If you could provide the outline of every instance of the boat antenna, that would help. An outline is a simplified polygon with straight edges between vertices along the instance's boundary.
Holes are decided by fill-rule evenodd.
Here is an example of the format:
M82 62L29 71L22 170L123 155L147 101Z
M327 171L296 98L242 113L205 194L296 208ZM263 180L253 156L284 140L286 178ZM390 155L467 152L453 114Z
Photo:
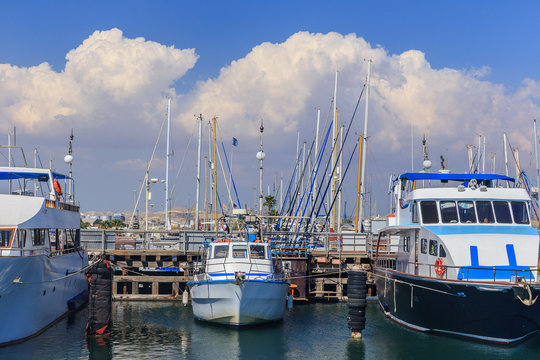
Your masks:
M423 152L423 164L422 162L423 168L424 173L425 171L430 169L432 165L431 161L429 160L425 134L424 133L422 142Z
M73 195L73 187L72 170L73 154L72 156L73 150L72 149L74 135L73 134L73 129L72 127L71 131L68 150L68 154L64 157L64 162L69 165L69 191L68 198L69 202L74 200Z

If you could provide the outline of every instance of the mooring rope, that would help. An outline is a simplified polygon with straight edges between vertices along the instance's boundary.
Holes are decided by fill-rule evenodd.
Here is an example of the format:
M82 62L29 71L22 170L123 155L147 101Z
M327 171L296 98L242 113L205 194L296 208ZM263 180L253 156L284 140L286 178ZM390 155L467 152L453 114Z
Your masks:
M93 266L90 263L89 265L83 268L72 273L68 273L67 275L54 279L50 280L35 282L28 282L22 281L20 280L20 276L16 277L13 281L13 284L33 284L48 283L58 281L75 275L88 269Z
M435 289L428 287L401 280L400 280L393 278L388 278L385 276L383 276L373 273L373 276L376 277L387 279L394 281L394 285L396 282L408 285L412 287L415 287L440 293L455 296L459 296L461 295L455 294L441 290Z

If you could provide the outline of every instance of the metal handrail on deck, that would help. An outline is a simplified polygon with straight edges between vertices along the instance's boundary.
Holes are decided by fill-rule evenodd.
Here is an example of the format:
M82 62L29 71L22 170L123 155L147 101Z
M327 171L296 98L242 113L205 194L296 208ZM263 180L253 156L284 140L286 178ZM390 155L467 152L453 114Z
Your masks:
M407 262L407 273L410 273L410 266L416 267L415 274L421 273L420 268L423 267L428 267L428 272L427 277L437 279L451 280L468 281L486 281L501 282L504 280L508 280L508 282L516 282L521 278L531 284L538 278L534 276L534 272L538 275L540 268L524 269L512 269L506 268L502 269L495 266L487 267L488 266L480 267L461 266L451 265L441 265ZM377 259L377 265L386 267L390 269L396 270L396 259ZM488 278L479 278L471 276L471 271L478 271L492 273L493 271L493 277ZM440 276L435 270L436 267L444 268L444 271ZM456 276L449 277L450 270L456 270ZM462 273L464 276L459 278L460 271L466 269L466 272ZM497 274L504 274L505 278L497 277ZM391 267L389 261L393 263Z

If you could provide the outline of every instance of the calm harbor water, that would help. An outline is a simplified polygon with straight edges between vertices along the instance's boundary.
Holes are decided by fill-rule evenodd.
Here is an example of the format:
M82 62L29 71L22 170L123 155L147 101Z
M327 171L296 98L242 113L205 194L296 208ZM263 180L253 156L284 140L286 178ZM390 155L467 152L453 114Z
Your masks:
M439 336L418 333L404 328L386 319L376 304L369 304L367 310L367 321L362 340L351 340L346 322L347 306L343 304L322 304L298 305L286 313L284 320L273 325L243 329L235 329L207 324L194 320L190 307L185 307L178 303L144 302L114 302L113 307L114 329L108 338L86 339L84 335L87 313L85 309L61 321L41 335L24 343L0 349L0 359L183 359L499 359L540 359L540 335L513 347L495 346Z

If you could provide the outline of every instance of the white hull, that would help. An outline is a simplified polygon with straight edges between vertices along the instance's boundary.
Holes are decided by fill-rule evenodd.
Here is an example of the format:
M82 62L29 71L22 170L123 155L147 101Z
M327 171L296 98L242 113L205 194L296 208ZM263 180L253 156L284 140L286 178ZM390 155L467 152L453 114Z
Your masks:
M238 285L231 281L204 281L189 283L194 316L198 319L228 325L245 325L276 321L282 319L284 312L289 284L282 281L268 281L246 280Z
M88 265L88 258L86 252L81 251L80 256L77 252L70 254L49 257L44 255L21 257L0 257L0 320L0 345L21 341L38 334L65 314L68 310L68 301L81 294L87 297L88 283L83 269Z

